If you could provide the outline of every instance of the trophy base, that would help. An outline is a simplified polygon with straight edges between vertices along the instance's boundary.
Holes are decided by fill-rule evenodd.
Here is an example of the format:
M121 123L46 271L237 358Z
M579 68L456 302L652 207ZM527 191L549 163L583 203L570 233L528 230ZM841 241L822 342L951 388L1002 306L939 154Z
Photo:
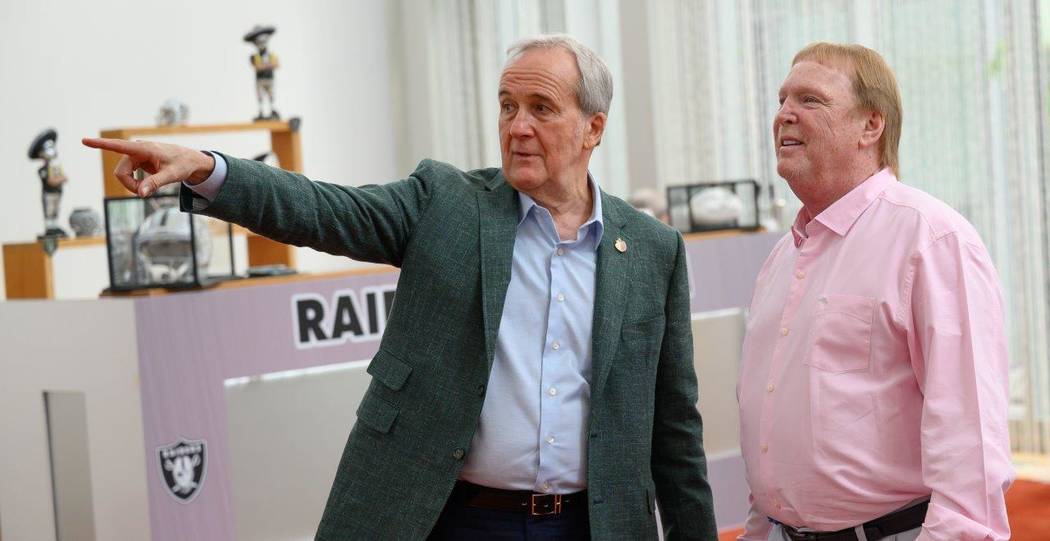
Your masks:
M52 227L46 230L44 234L38 235L38 240L42 245L44 252L50 257L57 249L59 239L68 238L68 234L60 228Z
M47 237L60 238L69 238L69 234L61 228L57 227L50 227L45 230L44 234L38 235L38 239L43 239Z
M277 111L273 111L268 115L263 115L261 114L255 117L253 121L257 122L273 120L280 120L280 116Z

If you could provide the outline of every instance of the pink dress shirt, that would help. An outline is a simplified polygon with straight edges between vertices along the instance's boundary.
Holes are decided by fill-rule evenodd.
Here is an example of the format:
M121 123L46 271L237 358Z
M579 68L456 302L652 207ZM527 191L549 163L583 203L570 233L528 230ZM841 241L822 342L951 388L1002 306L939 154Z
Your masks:
M919 540L1005 540L1010 537L1003 494L1013 479L1007 424L1008 362L1003 322L1003 302L997 274L977 233L963 217L935 198L898 182L890 170L884 168L811 220L803 209L790 233L775 246L758 277L748 317L738 393L741 411L741 442L751 494L751 511L742 540L766 540L770 527L767 516L792 526L827 532L853 527L933 495Z

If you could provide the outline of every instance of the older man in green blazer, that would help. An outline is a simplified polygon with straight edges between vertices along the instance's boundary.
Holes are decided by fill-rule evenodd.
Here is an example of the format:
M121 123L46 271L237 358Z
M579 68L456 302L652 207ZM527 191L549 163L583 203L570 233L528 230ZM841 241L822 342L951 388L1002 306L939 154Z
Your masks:
M183 181L182 208L235 222L275 240L401 268L396 296L379 350L367 369L374 379L360 405L316 537L322 540L399 539L655 539L657 503L667 539L716 539L693 366L686 256L680 234L601 190L588 172L589 157L602 138L612 93L609 70L595 53L567 36L539 36L512 46L498 89L502 168L466 171L425 159L407 179L381 186L348 187L319 182L249 161L157 143L85 139L85 144L126 154L115 174L130 189L146 197L163 184ZM137 167L150 173L141 181L131 175Z

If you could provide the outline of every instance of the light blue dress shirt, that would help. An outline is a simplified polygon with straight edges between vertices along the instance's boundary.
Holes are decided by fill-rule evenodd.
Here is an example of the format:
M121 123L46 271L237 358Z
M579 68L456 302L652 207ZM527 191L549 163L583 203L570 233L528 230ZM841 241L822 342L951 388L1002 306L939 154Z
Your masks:
M478 427L459 478L473 483L496 488L555 493L571 493L587 488L586 448L590 405L592 321L595 292L596 251L603 233L601 197L596 181L588 177L594 200L592 217L578 229L576 240L561 241L550 212L520 191L520 216L513 252L511 279L507 290L486 397Z
M595 293L596 252L603 234L601 195L597 183L588 175L594 203L591 218L578 229L576 240L561 241L551 213L520 191L520 215L513 252L511 278L506 295L488 387L478 427L459 478L493 488L563 494L587 489L586 449L590 404L592 324ZM220 155L214 154L216 165L209 179L190 188L209 201L215 199L225 180L228 165Z

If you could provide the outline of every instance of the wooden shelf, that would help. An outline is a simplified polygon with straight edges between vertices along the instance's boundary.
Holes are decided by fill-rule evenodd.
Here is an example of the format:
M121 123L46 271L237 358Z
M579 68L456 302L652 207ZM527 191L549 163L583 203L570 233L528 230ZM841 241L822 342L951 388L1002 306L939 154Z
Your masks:
M301 173L303 168L298 117L287 120L274 120L247 123L126 127L101 130L100 136L105 138L128 139L145 136L210 134L261 131L269 132L272 150L284 169ZM6 295L8 299L54 299L54 279L51 256L46 253L40 241L4 244L3 251ZM248 244L248 266L281 264L295 268L295 248L237 227L236 232L246 232ZM121 158L120 154L101 150L104 197L124 197L130 194L113 174ZM58 249L105 245L105 237L96 237L63 239L58 242Z
M202 290L226 290L297 282L312 281L393 272L398 271L395 267L384 265L377 265L374 267L318 273L301 273L279 276L256 277L231 280L219 282ZM169 295L184 292L199 292L203 289L178 289L151 288L125 292L111 291L104 291L102 297L152 297Z
M5 280L5 290L7 299L54 299L54 280L51 256L44 251L43 243L39 241L3 244L3 253ZM104 245L106 241L104 236L59 239L57 249Z
M704 232L686 233L682 235L685 240L706 240L725 237L730 237L758 233L762 233L766 231L764 227L760 227L754 230L730 229Z
M210 134L255 131L266 131L270 133L271 148L283 168L289 171L301 173L303 168L299 127L300 121L297 117L287 120L272 120L247 123L128 127L107 129L100 132L100 136L105 138L130 139L141 136ZM248 266L280 264L295 268L295 251L294 247L248 232ZM122 197L130 194L116 178L113 173L121 158L120 154L102 150L102 173L104 181L104 197Z
M101 131L104 137L125 138L140 135L177 135L207 133L221 133L241 131L266 131L280 133L298 131L292 126L291 121L269 120L248 123L212 124L170 126L148 126L115 128Z

